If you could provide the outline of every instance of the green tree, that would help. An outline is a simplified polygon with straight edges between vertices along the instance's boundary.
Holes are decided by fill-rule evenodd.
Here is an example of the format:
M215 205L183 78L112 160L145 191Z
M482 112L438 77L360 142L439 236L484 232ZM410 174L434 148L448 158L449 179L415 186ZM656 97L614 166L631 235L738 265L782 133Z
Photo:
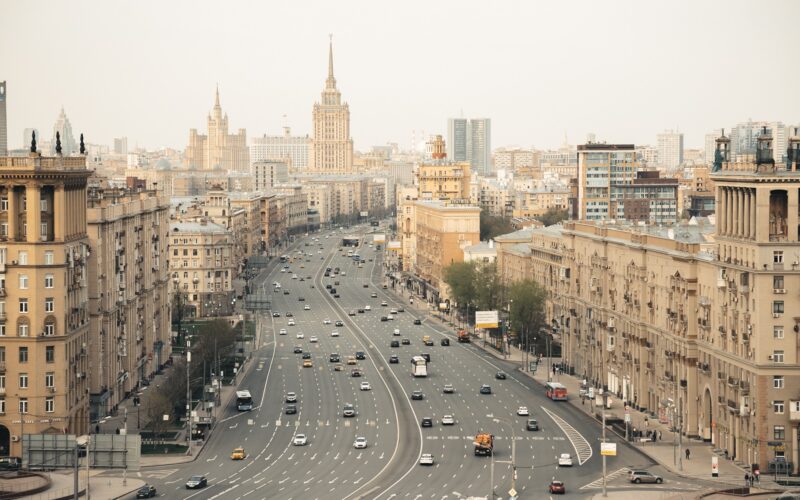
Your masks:
M492 263L477 266L474 278L475 297L474 302L478 310L495 310L500 308L502 300L504 296L504 286L498 272L496 263Z
M541 342L540 329L546 326L545 306L547 291L534 280L524 280L512 284L509 290L511 327L518 335L518 341L527 346L531 345L534 338Z
M564 209L559 209L555 207L551 207L542 215L536 218L546 226L550 226L558 223L569 218L569 214L568 210Z
M466 311L469 315L469 305L474 302L476 292L475 287L477 270L473 263L465 262L456 262L444 268L443 273L443 280L449 286L451 293L453 299L461 310Z
M486 210L481 210L480 215L480 238L483 242L494 238L499 235L511 233L514 229L509 219L490 215Z
M160 390L150 393L145 402L148 421L147 425L157 436L161 436L163 442L163 436L174 417L174 410L173 403L166 394ZM168 418L165 422L163 415L167 415Z

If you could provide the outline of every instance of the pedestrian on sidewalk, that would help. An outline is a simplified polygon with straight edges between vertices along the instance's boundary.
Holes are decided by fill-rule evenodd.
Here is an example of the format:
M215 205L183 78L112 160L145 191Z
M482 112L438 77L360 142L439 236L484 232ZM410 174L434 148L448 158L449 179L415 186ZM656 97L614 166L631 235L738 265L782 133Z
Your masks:
M753 473L755 477L755 482L760 484L760 469L756 468Z
M752 487L753 487L755 479L754 474L749 474L749 486Z
M745 487L749 486L750 484L750 474L747 472L745 472L744 479L745 483Z
M648 417L645 417L644 420L644 426L647 428L649 425L649 421Z
M662 437L662 431L658 431L658 440L661 441Z
M685 453L686 460L690 460L690 449L688 448L686 448Z

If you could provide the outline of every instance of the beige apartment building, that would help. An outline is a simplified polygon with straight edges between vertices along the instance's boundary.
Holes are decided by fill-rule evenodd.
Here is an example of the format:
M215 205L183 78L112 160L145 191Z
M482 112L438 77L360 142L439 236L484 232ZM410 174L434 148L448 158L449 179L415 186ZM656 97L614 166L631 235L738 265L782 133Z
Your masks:
M89 356L92 361L89 372L92 420L99 419L109 414L140 382L159 370L171 353L170 277L168 268L169 198L159 192L93 187L89 191L87 212L89 241L92 258L88 271L90 336Z
M729 140L723 136L716 143L722 159L710 176L716 187L717 227L685 224L668 228L629 226L596 222L573 222L530 232L530 242L498 239L498 265L506 281L532 277L547 287L551 294L547 312L563 349L564 361L572 372L608 389L621 400L651 413L659 420L681 428L686 435L700 438L747 464L759 463L763 472L773 462L786 460L796 473L799 459L800 388L800 299L793 291L800 287L800 217L797 210L800 187L800 137L790 140L789 165L773 162L771 137L760 137L756 158L746 162L729 162Z
M292 235L307 232L308 216L308 198L304 192L303 186L295 185L278 187L274 191L279 194L278 200L282 207L285 219L286 233Z
M90 324L89 305L89 261L93 258L87 233L87 180L91 173L86 168L85 157L43 157L37 152L25 157L0 157L0 339L0 456L21 456L21 438L23 434L56 433L85 434L89 425Z
M408 186L401 186L397 188L398 209L397 207L396 222L397 230L401 243L401 247L399 253L399 257L402 271L408 272L413 270L416 254L416 204L418 192L416 187Z
M263 250L261 218L260 210L261 206L261 199L263 195L250 192L229 192L231 207L235 212L242 212L244 219L244 233L243 252L244 258L258 254Z
M418 169L417 175L419 198L427 200L470 200L470 186L471 172L469 162L456 163L440 161L435 163L421 164Z
M196 221L181 221L175 220L171 222L168 240L170 251L169 264L172 282L172 294L180 296L173 299L178 302L195 317L223 316L230 313L232 300L234 296L233 281L237 271L237 264L234 257L235 247L231 230L206 219Z

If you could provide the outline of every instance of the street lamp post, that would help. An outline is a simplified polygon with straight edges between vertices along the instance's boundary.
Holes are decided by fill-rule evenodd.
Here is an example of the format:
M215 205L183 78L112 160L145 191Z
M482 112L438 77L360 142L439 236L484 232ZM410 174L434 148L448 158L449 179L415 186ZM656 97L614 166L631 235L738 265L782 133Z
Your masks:
M516 487L517 470L515 457L516 439L514 425L510 422L504 419L490 416L495 423L501 423L507 425L511 430L512 439L511 450L511 461L499 461L496 463L505 463L510 464L512 468L511 487L511 491L516 491L515 485ZM490 479L491 495L490 499L494 499L495 495L494 486L494 466L495 462L494 457L494 450L492 450L491 459L492 457L490 468Z
M187 410L186 414L187 418L187 428L188 432L187 439L189 457L192 456L192 409L192 396L190 382L190 366L191 360L190 341L186 340L186 374L187 396L187 404L186 406Z

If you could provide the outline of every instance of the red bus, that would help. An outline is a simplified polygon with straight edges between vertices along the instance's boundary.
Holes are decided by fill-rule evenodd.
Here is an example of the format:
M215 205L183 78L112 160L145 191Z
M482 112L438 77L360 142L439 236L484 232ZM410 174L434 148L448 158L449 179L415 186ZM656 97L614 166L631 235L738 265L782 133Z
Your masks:
M546 396L552 400L557 401L567 401L567 390L565 386L557 382L549 382L545 384Z

